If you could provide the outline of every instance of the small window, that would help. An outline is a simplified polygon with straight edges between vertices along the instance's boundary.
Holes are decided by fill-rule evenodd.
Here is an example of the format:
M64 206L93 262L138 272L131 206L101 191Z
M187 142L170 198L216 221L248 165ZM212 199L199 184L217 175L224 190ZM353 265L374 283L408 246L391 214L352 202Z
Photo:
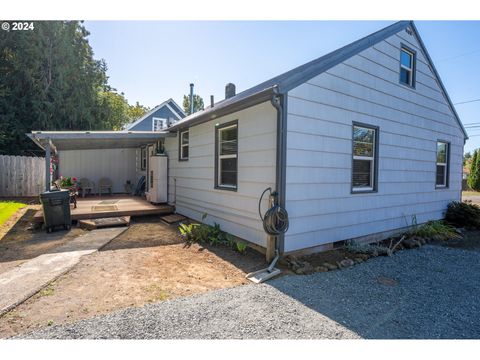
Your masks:
M440 141L437 142L436 165L436 187L448 187L448 180L449 158L449 143Z
M400 54L400 83L413 87L414 85L414 81L415 75L414 77L415 59L415 53L412 51L403 47L402 46Z
M147 164L147 149L148 148L144 147L142 148L141 149L141 170L146 170Z
M353 143L352 180L352 191L355 192L376 191L376 175L377 149L378 129L379 128L353 124Z
M152 130L155 131L160 131L164 128L166 121L166 119L159 118L155 118L155 116L152 120Z
M234 122L221 125L216 130L216 179L215 184L217 189L218 188L233 190L237 190L238 173L237 175L238 165L238 126L236 121Z
M179 149L179 160L183 161L188 160L189 156L189 132L188 130L186 131L180 132Z

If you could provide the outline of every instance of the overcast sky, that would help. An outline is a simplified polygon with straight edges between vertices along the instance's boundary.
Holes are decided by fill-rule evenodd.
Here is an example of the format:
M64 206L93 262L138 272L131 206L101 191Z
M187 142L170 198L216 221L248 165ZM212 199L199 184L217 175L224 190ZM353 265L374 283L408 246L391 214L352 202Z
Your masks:
M235 83L239 92L281 73L336 49L391 24L391 21L306 21L298 22L290 21L248 22L204 21L189 22L167 21L86 21L85 26L90 32L89 40L97 59L103 58L107 61L110 84L118 90L124 92L130 103L137 101L147 106L152 107L171 97L181 105L183 94L188 94L190 81L195 83L195 90L208 104L210 95L214 95L216 102L224 97L224 85L229 82ZM451 98L454 103L480 99L480 22L438 21L418 21L416 24ZM480 101L466 104L458 104L456 108L464 124L480 122ZM467 142L465 151L480 147L480 128L468 130L469 135L473 135Z

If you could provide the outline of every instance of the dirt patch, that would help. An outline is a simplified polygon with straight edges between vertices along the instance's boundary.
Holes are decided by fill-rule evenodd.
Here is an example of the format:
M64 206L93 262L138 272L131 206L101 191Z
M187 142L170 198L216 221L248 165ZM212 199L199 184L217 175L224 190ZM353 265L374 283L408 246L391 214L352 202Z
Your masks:
M46 253L53 252L55 248L84 233L84 230L75 227L68 231L55 231L54 233L48 234L41 229L35 229L33 225L33 216L39 208L39 205L30 205L20 210L7 221L8 228L2 236L1 230L5 228L0 229L0 272L6 271L14 267L19 265L25 261Z
M152 217L135 221L129 229L98 252L84 257L78 265L68 273L60 277L46 289L0 318L0 337L7 337L49 325L71 322L132 306L140 306L153 302L246 284L245 274L265 266L264 256L251 250L247 255L240 255L233 250L225 247L204 248L196 244L186 248L179 236L176 227L163 224L158 218Z

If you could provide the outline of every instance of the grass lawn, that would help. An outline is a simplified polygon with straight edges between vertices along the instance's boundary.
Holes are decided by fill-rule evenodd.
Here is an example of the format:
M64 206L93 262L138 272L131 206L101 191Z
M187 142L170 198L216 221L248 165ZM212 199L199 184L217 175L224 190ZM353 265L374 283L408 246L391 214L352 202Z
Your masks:
M8 201L4 202L0 202L0 226L2 226L9 218L12 215L18 210L21 208L25 207L26 205L22 203L11 201Z

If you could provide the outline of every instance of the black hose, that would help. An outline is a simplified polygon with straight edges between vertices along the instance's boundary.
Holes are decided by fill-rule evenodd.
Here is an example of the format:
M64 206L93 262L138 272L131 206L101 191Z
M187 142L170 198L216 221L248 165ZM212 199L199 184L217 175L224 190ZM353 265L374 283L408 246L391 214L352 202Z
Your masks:
M288 214L286 210L277 204L276 197L276 193L272 193L272 189L270 187L264 190L260 198L258 207L259 215L262 221L264 230L268 234L273 236L277 236L284 233L288 230L289 226ZM261 204L263 197L268 190L275 198L274 205L266 211L262 217L261 210Z

